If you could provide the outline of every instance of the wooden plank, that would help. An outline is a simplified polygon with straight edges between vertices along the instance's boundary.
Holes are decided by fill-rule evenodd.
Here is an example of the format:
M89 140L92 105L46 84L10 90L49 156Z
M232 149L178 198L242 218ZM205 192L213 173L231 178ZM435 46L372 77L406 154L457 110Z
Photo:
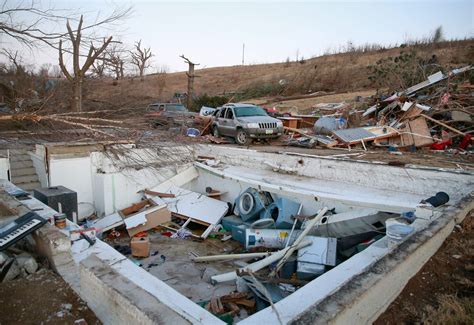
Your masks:
M442 126L447 129L460 135L464 135L466 134L446 124L428 116L424 114L419 114L423 117L437 124Z
M426 120L424 117L419 117L409 122L409 127L411 131L414 134L412 135L414 142L415 147L420 147L430 145L434 142L431 136L429 129L427 125ZM422 136L417 136L420 135Z
M174 198L175 196L174 194L168 193L159 192L153 191L146 189L145 188L144 193L149 195L162 197L169 198Z
M407 122L407 125L400 131L402 132L401 137L401 142L402 146L410 146L414 144L415 143L413 137L410 133L411 133L411 130L409 125Z

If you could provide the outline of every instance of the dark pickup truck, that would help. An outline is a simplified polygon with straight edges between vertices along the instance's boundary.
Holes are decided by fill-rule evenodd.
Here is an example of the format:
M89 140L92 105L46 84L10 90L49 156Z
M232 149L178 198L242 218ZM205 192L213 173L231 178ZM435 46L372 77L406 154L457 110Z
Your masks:
M156 126L159 125L168 124L166 125L180 124L196 117L198 113L190 112L184 105L177 103L153 103L147 107L145 115L151 119L151 123Z

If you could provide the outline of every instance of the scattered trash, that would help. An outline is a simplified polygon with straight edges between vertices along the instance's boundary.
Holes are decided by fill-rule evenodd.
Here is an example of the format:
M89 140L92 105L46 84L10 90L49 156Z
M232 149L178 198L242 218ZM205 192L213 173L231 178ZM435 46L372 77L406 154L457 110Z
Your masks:
M450 199L448 194L444 192L437 192L436 195L429 198L425 200L421 201L421 203L427 203L433 206L434 207L438 207L447 203L449 200Z
M200 131L198 129L192 128L188 128L186 132L186 135L189 137L195 137L200 136Z

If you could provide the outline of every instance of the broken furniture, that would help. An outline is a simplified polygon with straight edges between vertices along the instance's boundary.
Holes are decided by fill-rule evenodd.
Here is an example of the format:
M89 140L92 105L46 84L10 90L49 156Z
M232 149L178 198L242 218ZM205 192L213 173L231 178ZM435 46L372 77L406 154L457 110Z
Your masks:
M171 221L171 212L166 208L166 204L156 204L153 200L147 199L119 211L119 214L124 218L124 222L128 233L131 237L140 232L146 231L164 223Z
M290 117L278 117L278 119L282 121L284 127L297 129L299 125L299 124L302 120L302 118Z
M162 197L147 195L150 199L158 204L165 204L174 217L175 217L185 220L185 222L181 228L185 228L190 222L193 222L207 227L201 236L204 240L220 222L222 218L226 215L229 208L226 202L220 201L199 193L188 190L174 185L171 185L164 190L160 190L162 192L175 195L172 197Z

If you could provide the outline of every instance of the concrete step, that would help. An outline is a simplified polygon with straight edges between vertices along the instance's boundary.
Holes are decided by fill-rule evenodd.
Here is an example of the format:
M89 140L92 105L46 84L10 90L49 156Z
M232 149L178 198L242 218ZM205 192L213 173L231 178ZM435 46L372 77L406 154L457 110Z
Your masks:
M33 190L41 187L41 185L38 180L37 182L32 182L20 184L14 184L16 185L22 189L26 191L31 191Z
M12 170L26 168L30 168L34 167L32 160L30 159L31 160L17 161L10 161L10 167Z
M12 167L11 170L11 176L13 177L24 176L29 175L36 176L36 171L34 167L15 168Z
M10 162L26 161L31 160L31 158L29 154L14 154L10 153Z
M13 183L18 186L22 185L21 184L33 182L38 182L38 177L35 173L34 175L15 176L12 176L12 183Z

